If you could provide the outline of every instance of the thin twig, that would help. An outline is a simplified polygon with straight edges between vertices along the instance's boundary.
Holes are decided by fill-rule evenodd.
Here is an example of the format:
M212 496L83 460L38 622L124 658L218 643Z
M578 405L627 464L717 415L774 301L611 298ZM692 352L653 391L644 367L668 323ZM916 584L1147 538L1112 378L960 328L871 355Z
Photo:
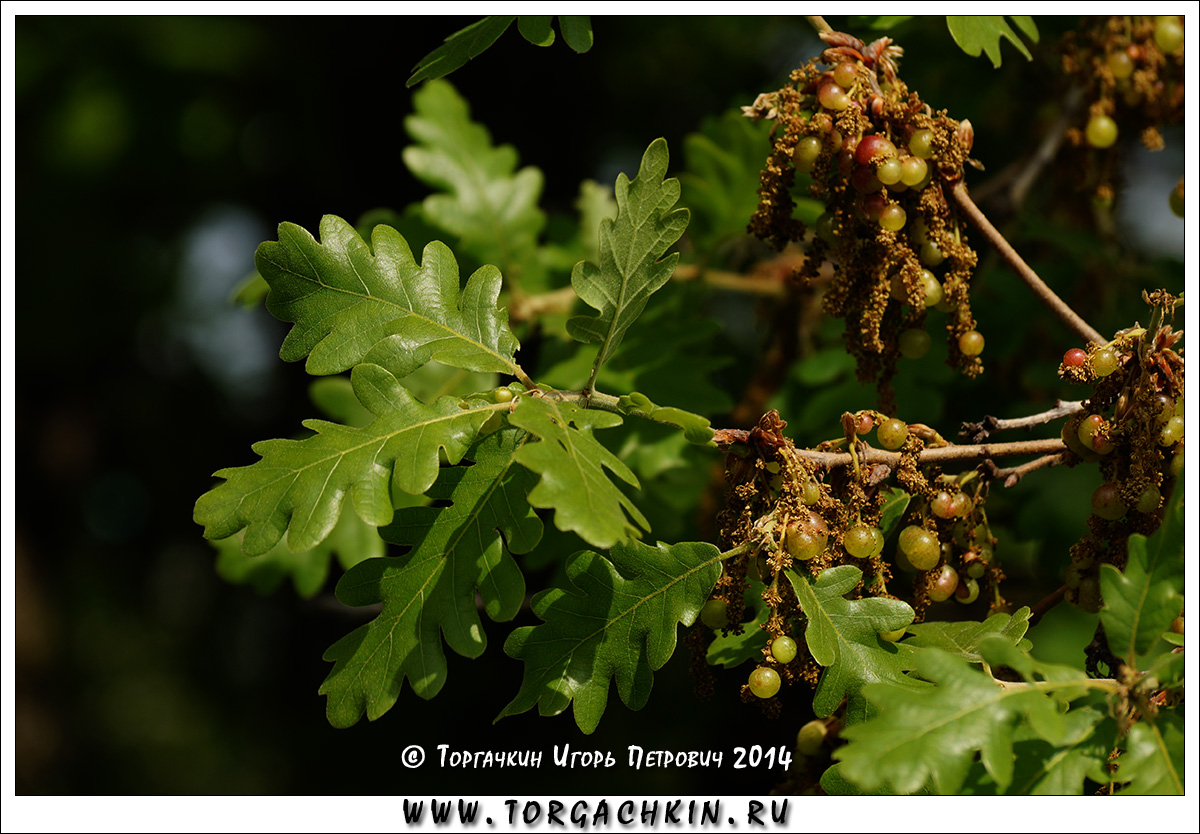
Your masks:
M1014 208L1019 208L1033 183L1037 181L1045 167L1056 157L1068 128L1078 117L1078 111L1083 100L1083 87L1075 86L1067 93L1059 116L1019 175L1014 181L1010 189L1010 198Z
M822 16L816 15L806 15L805 19L813 28L818 34L827 33L832 33L834 30L825 20Z
M1031 153L1014 161L1001 170L973 188L973 197L977 203L995 205L1002 200L1004 208L1010 211L1019 209L1031 188L1041 177L1045 168L1055 159L1068 129L1077 119L1083 93L1083 87L1074 87L1065 96L1058 116L1052 126L1047 130L1037 148Z
M785 284L778 279L757 275L748 275L726 271L701 269L694 265L682 264L677 267L672 276L672 280L697 280L719 289L771 296L782 296L785 292Z
M1073 309L1054 293L1028 264L1021 257L1002 234L996 229L969 196L964 182L960 182L951 190L956 202L970 220L995 247L1001 256L1042 302L1071 330L1082 338L1085 342L1106 343L1106 339L1078 315Z
M985 444L949 445L924 449L917 455L917 463L921 465L955 462L972 463L995 458L1036 455L1055 456L1067 451L1064 443L1059 437L1035 440ZM900 465L902 456L900 452L882 450L859 443L855 455L845 452L825 452L806 449L793 448L792 452L796 457L826 468L853 465L856 457L859 465L885 465L894 469ZM667 420L660 420L643 412L623 408L618 397L597 391L556 391L549 395L560 401L573 403L582 407L645 418L675 426ZM749 433L733 430L717 430L718 446L727 446L744 441L729 439L747 437Z
M985 465L989 467L991 477L995 480L1003 480L1003 486L1008 489L1014 486L1028 473L1039 469L1061 464L1063 460L1062 454L1050 454L1018 466L1000 469L990 460L985 461Z
M1060 454L1067 448L1059 437L1039 440L973 445L951 445L926 449L918 454L917 461L920 465L953 462L977 462L985 459L1015 456ZM851 465L853 459L849 453L825 452L803 449L794 449L793 453L799 458L826 468ZM886 451L867 446L857 454L859 463L868 465L883 464L895 468L899 466L902 456L900 452Z
M1066 401L1058 400L1055 407L1046 411L1025 417L1008 419L986 416L982 422L976 423L963 422L959 435L975 443L980 443L987 439L994 432L1017 429L1028 429L1048 423L1063 417L1069 416L1081 410L1083 406L1082 401Z
M784 282L775 278L759 275L749 275L726 271L702 269L694 264L680 264L671 276L673 280L685 281L696 280L718 289L767 296L781 296L787 291ZM566 286L546 293L531 295L511 296L508 304L509 318L513 323L531 320L543 314L570 312L578 296L572 286Z
M1045 614L1063 600L1069 587L1065 584L1032 606L1029 621L1031 627L1037 624Z

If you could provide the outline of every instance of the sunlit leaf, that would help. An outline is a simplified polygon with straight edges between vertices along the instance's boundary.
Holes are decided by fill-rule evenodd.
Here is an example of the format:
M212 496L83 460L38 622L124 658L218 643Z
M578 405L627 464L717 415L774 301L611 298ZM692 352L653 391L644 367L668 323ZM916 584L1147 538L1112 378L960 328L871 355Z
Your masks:
M1117 770L1113 781L1129 783L1121 790L1122 795L1184 795L1185 754L1183 716L1173 711L1163 711L1152 721L1141 721L1132 726L1125 742L1125 751L1117 758Z
M1100 614L1110 648L1128 664L1136 665L1136 655L1145 654L1179 614L1183 605L1184 547L1183 478L1176 484L1158 530L1150 538L1134 533L1127 540L1128 560L1123 572L1110 565L1101 565L1100 583L1104 604Z
M564 40L571 49L578 53L585 53L591 49L594 39L589 16L559 16L558 21Z
M981 653L990 663L1010 665L1028 681L1041 680L1042 684L1003 686L964 660L937 649L915 649L916 673L936 686L918 690L888 682L866 686L866 696L878 709L878 715L865 723L844 728L841 735L851 743L834 751L844 777L864 791L871 792L886 784L899 793L914 793L931 782L939 793L956 793L962 787L977 753L987 773L1002 793L1012 782L1014 773L1013 742L1015 728L1023 722L1056 747L1072 743L1072 727L1065 720L1060 705L1087 692L1085 675L1081 670L1039 663L997 634L981 641Z
M1007 23L1003 16L978 15L976 16L946 16L947 25L954 40L965 53L974 58L984 51L997 69L1001 64L1001 38L1008 38L1028 60L1032 60L1032 55L1026 45ZM1039 36L1036 26L1029 16L1012 16L1012 20L1029 40L1036 43Z
M523 15L518 18L518 29L521 35L532 44L543 47L551 45L555 39L555 34L551 25L552 17L547 15Z
M507 279L522 278L522 272L537 268L537 240L547 218L538 205L543 185L542 172L531 165L517 170L518 154L511 145L494 146L487 128L471 119L468 105L449 82L441 81L428 84L412 96L415 112L405 119L405 128L416 143L403 149L402 158L415 177L440 191L425 198L421 205L425 219L456 238L455 249L473 255L479 262L498 265Z
M418 402L387 370L375 365L357 365L351 376L357 398L376 418L360 429L319 420L306 420L304 425L316 434L303 440L278 439L263 441L252 447L263 459L249 466L219 470L214 476L227 479L198 499L193 516L211 540L228 537L246 527L242 546L248 555L265 554L287 532L289 546L296 552L313 548L329 534L338 519L344 497L350 494L356 514L366 523L377 527L392 521L391 488L414 494L423 493L436 479L441 453L453 464L459 460L492 412L486 409L462 409L460 399L447 397L428 405Z
M701 445L712 443L713 432L709 420L701 416L678 408L659 406L638 391L618 398L620 406L627 414L670 424L682 429L687 441Z
M679 239L688 223L687 209L672 210L680 195L678 179L663 180L669 163L666 141L658 138L645 151L636 179L632 183L623 173L618 175L614 191L619 213L614 220L604 220L601 225L599 262L581 261L572 272L572 285L579 297L598 311L599 315L574 317L568 323L568 332L579 341L601 345L593 366L593 376L615 351L626 331L642 312L650 295L664 285L674 271L679 254L666 255L667 249Z
M904 641L912 647L937 648L974 663L982 661L978 646L984 638L995 635L1002 636L1015 645L1028 649L1030 643L1022 638L1029 627L1030 608L1022 607L1013 615L996 613L983 622L961 622L929 621L909 627L910 636Z
M320 244L303 228L285 222L279 228L280 241L262 243L256 255L256 265L271 287L266 306L277 318L294 323L279 354L287 362L307 357L306 370L315 375L339 373L361 363L377 363L402 378L431 359L466 370L514 373L517 341L508 328L506 312L497 306L502 277L494 267L486 266L475 272L461 290L457 263L450 249L438 241L426 246L418 265L404 238L389 226L375 226L369 248L352 226L334 215L322 219Z
M576 532L595 547L608 548L620 541L637 535L648 526L646 519L633 503L611 480L605 469L632 486L639 486L636 477L622 461L593 437L592 431L618 425L623 421L619 415L580 407L548 397L523 397L509 419L511 423L537 436L541 442L527 444L517 454L517 461L542 476L528 498L534 507L554 509L555 524L560 530Z
M911 624L914 614L907 604L898 600L882 598L847 600L843 596L857 585L863 574L857 567L843 565L824 570L814 584L795 570L785 571L808 622L803 634L812 657L825 668L814 697L813 708L818 717L828 717L847 699L846 717L848 724L865 720L871 712L861 690L868 684L883 681L924 692L927 685L904 674L913 664L911 647L881 640L879 632L892 631Z

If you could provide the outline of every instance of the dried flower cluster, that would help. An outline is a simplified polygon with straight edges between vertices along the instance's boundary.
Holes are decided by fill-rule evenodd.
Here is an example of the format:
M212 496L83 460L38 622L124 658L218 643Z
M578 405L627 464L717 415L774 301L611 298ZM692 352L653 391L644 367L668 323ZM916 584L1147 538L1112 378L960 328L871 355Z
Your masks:
M750 231L780 249L789 242L806 240L810 255L798 278L813 279L825 259L832 260L836 274L824 298L825 312L845 319L848 348L857 360L860 379L879 381L882 408L892 411L891 379L901 356L919 358L932 343L924 328L930 307L944 314L951 364L971 377L981 373L983 341L971 312L968 289L977 258L946 191L962 179L973 141L972 127L931 109L899 79L895 62L903 51L885 38L868 45L840 32L821 36L829 45L820 58L792 72L790 84L776 92L762 95L745 111L749 117L774 119L773 150L761 175L760 204L750 223ZM792 190L800 180L826 207L811 236L795 214Z

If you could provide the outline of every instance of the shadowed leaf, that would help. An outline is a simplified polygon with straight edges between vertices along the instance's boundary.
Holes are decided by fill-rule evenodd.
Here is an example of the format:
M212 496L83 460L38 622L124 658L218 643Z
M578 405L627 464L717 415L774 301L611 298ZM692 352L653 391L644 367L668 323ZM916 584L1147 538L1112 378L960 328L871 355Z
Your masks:
M535 596L532 609L544 621L541 625L516 629L505 643L506 654L525 661L525 673L518 695L500 712L498 719L524 712L536 705L542 715L558 715L573 702L576 723L584 733L594 732L606 707L610 682L615 676L618 694L628 707L637 710L646 704L653 682L653 672L662 667L675 650L677 625L691 626L721 573L719 551L709 543L658 544L655 548L636 541L613 546L609 559L588 550L573 555L566 567L572 590L552 588Z
M428 496L448 506L400 509L393 523L379 532L389 542L413 547L405 556L367 560L345 573L336 590L342 603L358 606L383 603L379 615L330 647L324 657L335 664L319 692L328 696L327 714L333 726L344 727L356 723L364 712L373 721L393 706L406 677L420 697L431 698L439 692L447 677L442 637L457 654L477 658L485 649L486 641L476 604L477 592L490 619L504 622L515 616L525 596L523 575L510 554L530 551L541 539L542 524L524 499L533 479L529 472L514 463L513 455L529 438L521 432L506 429L479 442L468 454L474 465L443 469Z

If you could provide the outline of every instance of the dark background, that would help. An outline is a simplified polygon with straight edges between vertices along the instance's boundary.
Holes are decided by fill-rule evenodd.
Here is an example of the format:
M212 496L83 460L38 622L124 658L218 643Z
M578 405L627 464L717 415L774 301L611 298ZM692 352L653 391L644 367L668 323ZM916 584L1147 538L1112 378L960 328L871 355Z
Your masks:
M774 723L736 700L741 671L720 677L714 699L695 698L682 655L657 674L649 707L632 714L613 692L597 734L583 737L568 713L550 720L529 714L490 723L516 691L522 669L499 649L512 624L489 624L489 650L477 662L449 655L449 685L430 703L405 691L380 721L330 729L317 689L329 669L320 654L363 619L325 594L303 602L288 587L267 598L220 581L191 509L217 468L251 463L251 442L292 434L311 412L303 368L277 361L284 324L228 303L230 291L253 267L253 250L284 219L313 229L326 212L353 219L375 206L401 208L428 193L401 165L409 68L469 18L346 18L21 17L16 22L16 275L16 431L17 515L5 539L15 543L17 793L649 793L763 793L777 775L731 769L633 772L622 765L626 744L680 751L791 744L806 707ZM569 209L581 180L634 172L641 151L655 136L667 137L675 169L682 138L708 117L774 88L820 46L801 18L594 18L595 48L578 56L560 42L541 50L511 31L451 79L495 138L547 173L542 205L550 212ZM958 51L939 22L908 24L904 77L927 98L975 125L977 155L995 172L1034 146L1046 119L1036 104L1061 92L1053 64L1056 20L1045 23L1036 62L1027 63L1007 45L1002 69ZM1167 242L1123 231L1089 256L1067 264L1044 236L1027 244L1071 301L1104 332L1130 323L1120 303L1161 274L1181 283L1182 221L1165 214L1166 192L1183 170L1179 134L1168 134L1169 150L1127 176L1158 202L1121 195ZM961 419L1036 411L1064 392L1051 372L1027 370L1038 359L1054 367L1072 338L1021 295L985 278L978 312L993 362L987 383L948 382L940 408L948 431ZM1052 576L1086 517L1088 473L1054 472L1005 517L1036 519L1019 538L1046 542ZM463 749L544 750L547 761L531 783L524 771L441 772L433 763L409 772L397 760L406 744ZM548 760L554 743L615 752L621 765L595 774L556 769ZM1071 190L1049 176L1030 211ZM1138 270L1113 269L1113 259L1137 257ZM1037 496L1066 496L1049 509L1036 509ZM1042 219L1014 223L1014 240ZM995 392L1026 392L1011 404Z

